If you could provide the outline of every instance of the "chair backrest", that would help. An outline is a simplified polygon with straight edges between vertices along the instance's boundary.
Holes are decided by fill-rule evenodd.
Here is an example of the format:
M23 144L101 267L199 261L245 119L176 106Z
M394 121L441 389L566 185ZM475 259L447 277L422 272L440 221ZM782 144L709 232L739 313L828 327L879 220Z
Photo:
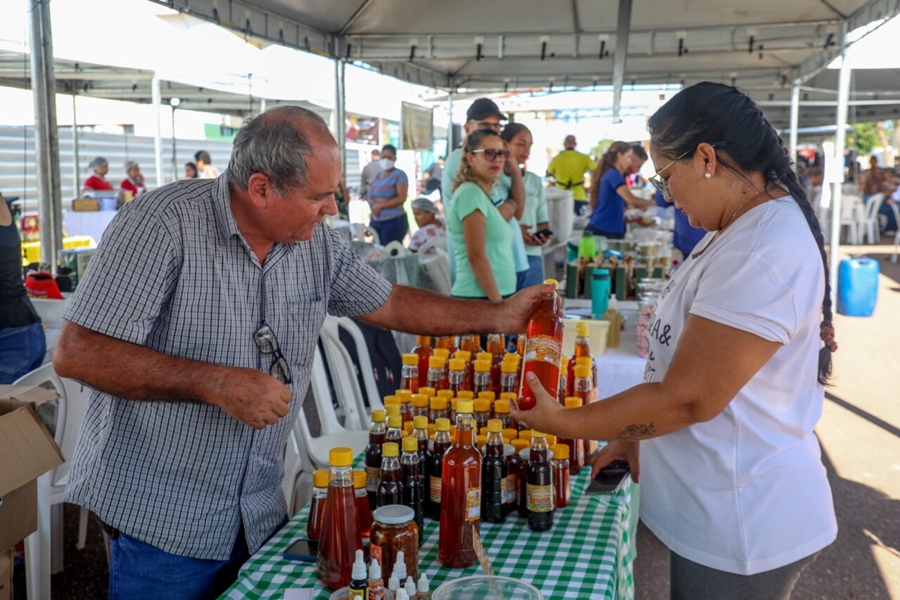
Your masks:
M881 192L870 197L865 204L865 216L867 220L873 220L877 218L881 205L885 199L885 195Z
M358 387L362 393L364 412L383 408L382 399L383 394L376 380L376 368L383 372L385 368L390 369L395 368L396 364L381 365L382 361L387 360L392 364L395 358L399 361L399 351L394 352L389 346L390 340L385 335L377 336L374 340L380 347L381 351L377 357L379 364L377 368L369 348L370 343L359 324L351 318L328 316L324 328L343 345L358 372ZM372 326L366 326L370 331L370 335L377 329ZM364 427L368 425L367 417Z
M858 195L842 195L841 206L841 215L842 221L850 221L854 220L862 213L856 212L863 207L863 201Z
M328 317L320 334L324 356L331 375L331 380L339 409L343 412L345 429L356 430L362 430L366 429L368 417L358 381L358 371L356 365L341 342L337 325L332 317Z

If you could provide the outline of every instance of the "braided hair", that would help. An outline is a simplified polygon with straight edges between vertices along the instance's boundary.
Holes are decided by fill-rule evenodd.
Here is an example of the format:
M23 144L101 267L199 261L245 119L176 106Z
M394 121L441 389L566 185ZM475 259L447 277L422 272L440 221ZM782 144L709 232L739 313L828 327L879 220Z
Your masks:
M823 234L818 220L802 186L792 168L791 159L779 135L752 100L734 87L710 82L704 82L684 89L658 110L647 122L652 144L665 156L692 156L700 143L725 142L724 149L730 159L743 171L763 173L767 183L786 189L801 209L819 249L824 269L825 289L821 306L822 312L821 336L825 343L819 354L818 383L825 384L831 372L831 355L837 348L834 338L831 286L828 261ZM735 167L720 158L719 162L727 169L735 171Z
M476 182L475 176L471 166L465 158L465 154L481 148L484 139L490 137L501 137L497 132L489 129L478 129L467 136L466 140L462 148L462 153L458 170L453 180L450 191L455 192L460 185L465 182Z

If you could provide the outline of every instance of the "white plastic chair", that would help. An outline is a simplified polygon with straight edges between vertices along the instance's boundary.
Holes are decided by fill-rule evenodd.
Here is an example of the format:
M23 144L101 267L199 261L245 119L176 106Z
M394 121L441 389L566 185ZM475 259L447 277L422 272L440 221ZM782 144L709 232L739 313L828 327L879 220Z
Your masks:
M355 372L352 379L356 384L354 388L354 397L361 400L363 396L368 403L368 409L365 402L358 403L360 413L363 419L361 423L363 430L368 427L371 410L384 408L374 374L374 370L363 333L354 321L347 317L336 317L328 315L325 320L321 332L330 341L336 341L343 346L340 337L341 329L350 335L355 345L359 364L354 366L354 372L357 368L362 376L364 389L360 391ZM333 360L326 354L330 367ZM347 352L343 359L349 359L349 352Z
M285 496L288 512L291 517L306 503L308 493L304 493L307 487L311 486L312 476L312 469L308 457L304 451L292 428L285 447L284 468L284 477L282 483L282 490ZM309 486L304 485L309 482Z
M889 205L894 215L896 226L897 228L894 236L893 245L893 251L891 259L891 263L897 263L898 251L900 248L900 208L897 203L891 203Z
M39 511L48 510L49 520L39 515L39 526L37 531L26 539L27 586L35 590L33 595L29 591L29 597L50 597L50 574L63 571L63 502L68 476L90 395L89 388L74 380L60 377L55 373L52 364L48 363L21 377L14 385L41 385L49 382L59 394L55 435L54 440L62 452L65 462L43 476L39 484ZM82 550L85 545L89 512L82 507L79 518L79 534L77 548ZM41 594L41 589L46 589L46 594Z
M863 206L862 199L858 196L854 195L842 196L841 211L841 227L848 227L848 232L847 239L850 244L857 245L861 242L862 234Z
M355 364L346 348L340 340L339 329L336 317L327 317L320 333L324 357L331 375L331 381L337 402L336 415L344 417L344 428L351 430L366 430L368 422L368 414L357 379L360 366Z
M861 229L869 243L874 244L880 242L879 222L878 218L880 208L885 199L885 194L879 193L870 197L865 203L863 219L861 222Z

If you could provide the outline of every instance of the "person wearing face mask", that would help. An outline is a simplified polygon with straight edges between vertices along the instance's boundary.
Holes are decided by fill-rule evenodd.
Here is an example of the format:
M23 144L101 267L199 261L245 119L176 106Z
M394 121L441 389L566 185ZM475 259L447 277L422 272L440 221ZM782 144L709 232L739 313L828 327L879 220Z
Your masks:
M367 193L367 198L371 208L370 227L377 232L381 245L386 245L393 241L402 242L409 230L408 219L403 207L407 198L408 186L408 179L406 173L395 167L397 149L392 145L388 144L382 147L379 163L381 170L369 187Z
M627 186L625 178L631 167L631 161L628 155L632 147L624 141L617 141L612 144L600 161L591 178L590 203L592 211L589 223L585 229L598 235L613 239L623 239L626 231L624 215L626 204L638 208L647 208L654 203L635 196Z

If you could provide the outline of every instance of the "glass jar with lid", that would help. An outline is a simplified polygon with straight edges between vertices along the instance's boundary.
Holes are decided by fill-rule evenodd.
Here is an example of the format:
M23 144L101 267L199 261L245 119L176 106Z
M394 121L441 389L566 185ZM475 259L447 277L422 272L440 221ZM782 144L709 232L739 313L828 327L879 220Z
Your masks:
M415 513L413 509L404 505L394 505L382 506L373 512L374 522L372 526L370 538L370 554L372 558L377 558L382 566L384 579L390 578L394 568L398 551L403 551L408 576L418 580L418 567L419 529L415 522Z

